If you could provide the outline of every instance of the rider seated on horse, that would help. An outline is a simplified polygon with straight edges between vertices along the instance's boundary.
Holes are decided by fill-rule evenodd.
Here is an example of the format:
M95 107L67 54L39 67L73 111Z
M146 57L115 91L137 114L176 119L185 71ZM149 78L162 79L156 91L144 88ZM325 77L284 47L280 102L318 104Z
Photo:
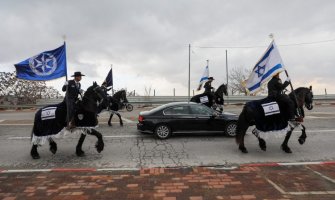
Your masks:
M209 95L213 97L214 96L213 93L213 89L214 89L211 84L214 79L213 77L209 77L208 80L204 85L204 90L205 88L204 94L205 94Z
M295 118L295 114L294 110L295 110L294 102L290 99L288 95L284 94L283 91L290 83L290 81L289 76L283 84L279 76L280 72L277 73L277 74L273 76L273 77L268 83L268 97L272 98L277 101L280 102L281 102L288 106L288 109L287 109L289 116L289 120L293 122L298 121L298 122L302 122L302 118L300 116L297 118Z
M80 73L82 72L76 72L70 77L74 77L74 79L72 80L66 81L62 88L62 91L66 91L66 95L63 101L65 101L65 102L67 106L68 115L67 124L67 129L75 128L74 127L74 116L76 108L76 103L78 100L78 95L82 93L84 91L81 89L81 85L80 82L82 78L82 76L86 76Z

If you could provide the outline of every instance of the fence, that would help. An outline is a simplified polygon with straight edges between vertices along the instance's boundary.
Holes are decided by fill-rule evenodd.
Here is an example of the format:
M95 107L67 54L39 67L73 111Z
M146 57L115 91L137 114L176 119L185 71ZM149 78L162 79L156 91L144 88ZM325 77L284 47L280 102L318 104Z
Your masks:
M156 105L168 103L173 102L187 102L189 97L185 96L129 96L131 97L127 97L129 102L132 104L137 105ZM38 99L36 104L26 105L0 105L0 109L12 109L29 108L42 107L46 105L56 104L61 102L64 99ZM225 103L228 104L243 104L248 101L261 99L266 97L264 96L225 96ZM335 95L314 95L314 100L315 104L335 104Z

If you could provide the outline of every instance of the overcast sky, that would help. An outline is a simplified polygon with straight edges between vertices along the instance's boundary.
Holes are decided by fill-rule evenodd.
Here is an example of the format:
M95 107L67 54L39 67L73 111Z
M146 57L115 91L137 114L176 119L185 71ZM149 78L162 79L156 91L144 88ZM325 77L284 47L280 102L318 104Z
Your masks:
M66 35L68 71L69 76L76 70L86 74L82 81L82 87L87 88L94 80L101 84L108 72L111 64L113 64L114 80L114 87L135 90L138 94L143 95L145 86L156 90L156 95L172 95L173 88L176 88L176 95L187 95L188 79L188 44L192 44L191 63L191 88L195 90L208 58L210 75L215 78L214 87L226 81L225 48L199 48L199 46L224 46L228 47L261 46L256 48L228 48L228 68L240 67L251 70L271 42L268 35L273 33L284 63L290 75L294 87L313 85L314 94L323 94L326 87L328 94L335 94L334 76L335 72L335 0L303 0L299 1L289 0L229 0L149 0L145 1L135 0L131 1L123 0L80 0L76 1L64 0L28 0L1 0L0 5L0 71L12 72L16 69L12 65L44 51L54 49L62 45L62 35ZM47 83L60 90L65 78ZM305 45L281 46L290 44L318 42L332 39L332 41Z

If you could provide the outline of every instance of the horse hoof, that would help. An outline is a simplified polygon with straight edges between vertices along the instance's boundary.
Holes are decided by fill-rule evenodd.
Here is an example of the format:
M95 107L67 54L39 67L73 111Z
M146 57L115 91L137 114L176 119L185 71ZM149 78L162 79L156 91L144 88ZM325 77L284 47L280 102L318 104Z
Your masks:
M239 150L243 153L248 153L247 149L244 147L239 147Z
M305 143L305 139L301 138L299 138L298 141L300 145L303 145Z
M31 154L32 158L35 159L40 159L40 158L39 154L33 154L35 155Z
M123 123L120 123L120 126L123 126Z
M76 155L79 157L84 157L85 156L85 152L81 150L76 150Z
M259 147L260 145L261 150L266 151L266 143L262 138L259 142Z
M57 151L57 145L54 141L53 143L50 143L50 147L49 149L54 155Z
M109 126L112 126L112 123L108 123Z
M282 146L282 150L286 153L292 153L291 149L287 146Z
M98 153L102 153L100 152L103 151L104 147L104 143L102 142L100 142L98 141L95 146L96 148Z

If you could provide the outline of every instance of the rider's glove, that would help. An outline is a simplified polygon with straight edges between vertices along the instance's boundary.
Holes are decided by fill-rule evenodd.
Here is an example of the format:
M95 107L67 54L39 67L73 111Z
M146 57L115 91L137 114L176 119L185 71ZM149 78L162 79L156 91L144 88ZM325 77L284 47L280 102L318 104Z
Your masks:
M290 78L288 76L286 80L288 82L290 82Z
M68 85L68 81L65 81L64 85L66 85L64 86Z

